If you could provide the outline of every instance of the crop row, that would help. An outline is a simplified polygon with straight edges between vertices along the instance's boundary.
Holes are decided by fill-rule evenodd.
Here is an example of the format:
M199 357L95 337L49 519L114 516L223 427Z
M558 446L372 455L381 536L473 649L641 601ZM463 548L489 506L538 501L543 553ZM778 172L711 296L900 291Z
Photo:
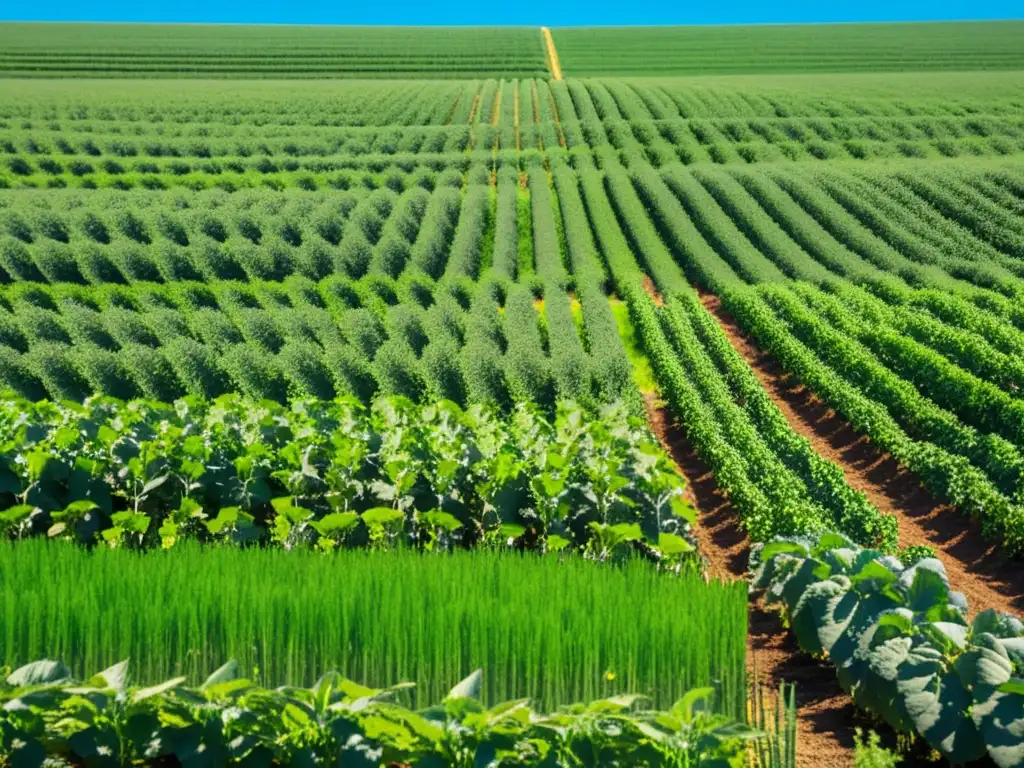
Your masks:
M1017 70L1022 60L1018 44L1023 27L1019 22L970 22L901 24L877 23L755 26L664 26L605 28L584 27L556 29L553 33L567 76L661 76L749 74L762 75L800 73L801 79L763 77L756 89L748 84L744 90L762 92L753 98L768 101L779 92L809 101L824 91L837 109L847 108L848 93L827 90L830 77L812 73L844 73L844 86L851 91L850 83L862 84L864 90L894 91L889 100L897 107L903 94L919 91L921 81L930 78L963 89L967 83L984 80L986 74L972 70L1000 69ZM692 77L682 85L670 79L664 89L670 93L714 92L715 88L691 86ZM869 74L859 80L851 73L908 72L913 75L885 80ZM758 105L737 98L736 109L750 110ZM953 70L953 75L926 74L938 70Z
M809 444L795 434L769 400L754 393L761 390L750 370L731 350L722 332L695 298L624 170L605 165L605 176L584 171L580 176L596 234L646 350L671 409L701 457L710 464L754 541L784 532L844 529L857 538L891 548L895 542L895 525L846 484L841 471L815 454ZM669 301L661 308L640 287L642 273L633 257L635 252ZM676 230L675 235L695 248L709 248L689 224L690 231ZM672 197L666 188L648 187L645 194ZM677 226L685 226L686 216L671 218Z
M228 192L260 186L276 191L290 188L305 191L388 187L400 191L414 185L432 187L440 174L462 173L467 168L493 164L517 167L521 158L513 151L500 150L495 157L492 144L483 149L456 153L345 156L337 160L286 160L278 162L267 160L236 162L203 161L192 164L175 161L160 162L140 161L127 168L115 161L99 163L72 163L66 168L57 164L50 166L53 174L26 164L19 159L11 161L9 166L18 172L0 177L0 189L19 189L44 188L54 190L67 188L157 191L172 188L182 191L222 190ZM539 155L539 150L526 150L522 158L528 162Z
M0 134L0 153L10 156L7 160L8 171L27 176L34 164L47 173L56 174L63 168L76 175L84 175L84 166L112 169L133 170L191 167L198 169L214 165L238 172L249 168L266 172L279 167L288 170L342 167L346 160L369 155L426 155L464 151L470 148L490 148L498 138L503 149L516 149L518 139L526 145L535 144L534 134L547 129L530 122L517 125L512 120L496 123L418 128L333 129L326 137L295 131L277 137L261 139L254 135L236 139L170 139L163 135L151 137L115 134L73 134L61 131L50 134ZM218 160L216 164L201 161Z
M886 370L869 352L802 306L782 289L775 288L763 297L747 291L734 291L727 296L724 304L745 330L789 372L901 464L914 472L931 491L980 521L984 530L1010 551L1019 551L1024 530L1024 509L1002 492L994 478L1015 484L1015 451L1001 457L999 439L975 432L922 396L915 387ZM974 464L969 457L985 467L992 476ZM779 308L780 316L771 310L771 301Z
M819 142L731 142L723 138L698 141L681 126L665 126L665 137L652 129L638 131L639 141L624 123L609 126L610 143L606 138L591 139L600 123L528 126L517 132L506 127L486 125L469 130L436 134L437 144L420 144L420 151L378 151L364 143L345 147L342 153L323 156L265 155L230 155L207 158L137 157L77 155L9 155L0 167L0 188L96 188L161 190L171 188L235 190L258 186L309 190L387 185L399 190L414 184L430 185L432 175L484 164L529 168L546 155L562 155L559 133L563 131L574 156L595 146L598 154L609 145L618 150L621 161L632 167L651 165L669 168L677 164L697 166L758 164L784 160L821 160L880 157L927 158L938 152L949 157L1016 154L1024 146L999 140L956 139L949 142ZM977 178L968 193L988 198L1011 194L1001 184ZM951 217L958 203L939 203ZM1010 237L1010 253L1019 253L1021 246ZM988 231L999 240L996 229Z
M765 172L750 170L683 169L677 165L661 168L662 175L694 219L718 244L717 250L747 282L779 281L783 277L765 260L765 256L788 277L822 282L830 273L868 285L893 297L907 292L911 286L945 288L968 295L978 286L1013 295L1019 288L1022 264L973 232L946 218L902 181L902 175L885 172L846 173L775 168ZM951 180L962 175L962 185L986 184L986 177L978 172L966 173L959 168L945 171L940 178ZM1007 187L988 182L992 215L998 216L995 199Z
M203 137L168 138L164 132L148 136L129 133L46 131L0 133L0 153L8 155L8 173L28 176L35 168L55 176L65 170L80 177L89 167L113 171L221 168L227 170L332 169L368 156L395 155L403 157L490 147L497 142L503 150L536 145L539 135L552 148L555 126L501 115L496 123L428 127L402 127L332 130L328 136L302 130L278 131L264 138L254 131L232 138L209 138L209 130ZM648 121L601 120L595 116L580 123L563 119L559 127L573 134L569 146L598 146L609 143L621 150L638 147L656 166L679 160L689 164L701 162L751 162L785 160L948 157L1018 153L1023 149L1024 127L992 125L979 135L955 124L939 123L891 128L888 135L868 121L781 120L742 121L707 119Z
M303 550L188 546L164 556L142 557L136 552L101 548L96 551L37 541L0 542L0 606L31 600L38 610L0 635L5 659L18 666L48 653L84 676L130 657L131 680L154 685L180 675L200 683L230 657L260 686L313 685L327 669L382 687L398 680L417 684L399 693L395 700L422 709L446 697L451 682L485 665L478 695L485 705L495 706L513 696L530 698L543 708L599 699L621 690L634 691L660 706L670 706L692 686L712 686L716 694L708 709L741 718L745 714L745 669L746 587L741 583L706 582L693 571L671 577L635 560L610 569L577 557L548 558L477 551L425 558L420 552L345 552L334 558ZM87 608L98 600L133 620L111 628ZM0 681L0 698L11 690Z
M1021 344L1011 303L952 276L977 277L985 262L955 251L930 259L925 248L913 249L916 236L887 223L883 214L872 220L870 195L847 209L837 191L846 180L834 173L834 198L816 184L814 176L780 171L755 175L631 167L627 172L605 164L605 181L634 252L643 258L645 270L663 292L685 300L689 288L678 277L677 257L692 278L721 295L728 310L782 365L894 457L917 474L933 492L980 519L985 530L1010 551L1020 550L1022 446L1018 373L1013 353ZM675 407L687 413L682 424L718 423L726 428L719 438L721 446L744 445L743 458L757 457L759 477L772 477L771 464L752 431L727 420L739 414L726 394L715 394L713 377L684 321L683 303L657 309L634 288L633 311L663 385L683 390L681 378L701 370ZM1012 176L983 184L974 175L952 188L987 196L989 216L1013 209ZM754 500L739 498L738 509L756 510L756 482L743 487L717 453L719 482L745 488ZM947 238L962 245L970 235L948 227L937 227L928 239ZM920 295L910 285L955 289L944 301ZM774 506L785 505L787 484L776 477L769 485ZM792 276L819 282L832 294L807 286L785 287ZM870 514L857 513L845 522L859 519L882 540ZM843 517L841 495L822 507ZM868 292L844 283L836 274L862 282ZM935 314L914 309L921 301L936 305ZM654 322L660 315L665 338L658 338ZM1001 350L988 343L983 334L993 332ZM746 283L764 284L757 293L741 287ZM1012 290L1013 276L1001 279L1004 289ZM733 392L747 408L751 401Z
M437 125L476 122L481 113L490 119L500 85L498 80L410 82L337 81L329 83L235 82L110 81L90 84L87 95L76 82L7 80L0 88L0 118L16 126L25 121L81 123L103 122L163 123L168 129L208 125L265 126ZM897 79L842 80L842 98L836 98L836 79L820 78L793 86L780 82L705 85L658 80L519 80L537 88L538 101L519 99L520 123L531 113L542 122L583 118L575 109L566 84L593 102L590 92L601 92L604 119L651 120L696 119L767 120L805 118L856 122L866 117L907 121L950 120L979 136L1004 120L1019 126L1019 84L1011 74L980 73L966 77L919 75L909 89Z
M173 404L93 398L81 404L7 399L1 404L5 451L0 459L2 533L17 538L41 534L90 545L102 541L115 548L173 547L186 538L242 545L259 541L329 551L344 547L388 548L405 545L429 549L508 544L548 551L571 547L600 560L630 556L636 547L664 564L678 564L694 550L689 530L694 515L682 497L683 483L649 432L621 406L607 406L593 414L562 400L550 421L534 408L520 406L506 419L476 404L466 412L447 400L417 405L404 398L377 399L369 409L354 400L295 400L288 407L230 394L212 401L194 397Z
M169 25L159 28L149 25L7 24L1 27L0 68L23 74L62 76L213 76L291 77L303 74L332 78L355 77L470 77L495 73L534 76L546 73L541 35L537 28L437 28L395 27L391 28L271 26L221 30L215 26Z
M410 275L397 282L383 276L354 282L332 277L317 284L295 277L282 284L182 283L102 290L18 285L3 296L9 310L0 314L0 354L4 354L3 382L25 396L80 399L91 392L172 400L187 392L210 397L232 390L281 401L291 393L327 398L348 392L366 400L378 391L419 398L427 394L460 402L486 402L505 408L525 399L552 408L556 395L595 403L634 398L628 364L602 293L589 293L577 324L569 297L551 283L540 302L530 288L487 279L478 287L464 279L448 278L436 287L428 278Z
M1017 768L1024 763L1024 747L1015 729L1024 716L1024 670L1019 651L1024 633L1024 624L1014 616L989 609L978 613L970 620L965 595L952 589L941 562L930 556L908 565L875 550L857 548L846 538L832 534L816 539L781 540L768 543L753 555L758 564L753 587L765 591L767 604L780 604L803 652L827 658L835 666L839 685L853 697L854 702L885 721L898 732L918 736L952 764L968 763L988 756L999 768Z
M757 749L765 766L788 766L795 763L795 702L792 696L776 705L776 718L786 717L790 748L773 753L770 735L708 709L714 688L690 691L666 712L639 708L645 696L617 695L544 715L531 709L527 699L499 703L486 710L482 703L483 671L478 669L452 689L441 701L417 713L392 701L415 685L409 681L375 690L353 682L335 671L327 672L309 689L293 685L263 689L242 676L238 662L233 660L214 672L199 688L186 688L184 676L144 688L128 684L128 659L77 683L63 663L43 659L15 670L0 691L0 702L22 705L44 725L33 730L22 715L6 715L2 721L16 747L11 752L19 765L44 764L49 756L85 760L116 739L120 756L136 765L171 759L202 765L244 765L259 761L291 764L325 762L368 765L420 762L447 765L454 753L476 762L512 754L520 766L587 767L621 763L643 753L652 765L685 764L710 760L725 762ZM153 722L152 731L139 727L120 739L114 726L96 726L122 714L133 722ZM63 717L59 728L52 722L85 690L91 705L90 713ZM587 732L595 726L612 731L596 750ZM29 707L22 702L43 686L47 698Z
M804 381L859 427L867 424L873 438L924 478L933 491L981 518L986 529L1010 550L1017 550L1020 534L1019 486L1022 461L1015 414L1019 407L1014 358L990 345L978 332L995 332L1005 350L1019 349L1019 331L1012 323L1014 313L995 296L961 289L964 297L920 298L938 306L934 316L910 309L920 296L892 278L902 274L918 285L948 285L951 276L929 264L916 264L883 241L810 182L780 171L772 176L780 186L768 187L765 178L737 175L740 186L724 174L665 171L662 179L649 170L631 168L632 186L616 179L623 174L606 165L606 183L636 252L659 287L677 296L683 287L673 274L674 260L661 244L668 244L697 280L721 293L739 322ZM795 316L796 304L786 304L788 325L773 331L752 297L736 290L745 280L782 286L791 275L809 277L840 293L836 299L806 287L798 290L837 326L826 335L813 313ZM856 294L809 257L827 252L831 240L836 256L823 264L840 266L839 250L850 248L877 272L865 272L865 285L909 307L893 311L867 293ZM1008 208L1013 207L1008 177L980 188ZM814 339L811 350L834 368L818 372L812 359L800 358L799 344ZM669 316L666 343L687 341L679 315ZM758 455L749 435L734 431L725 445L748 444L744 457ZM677 373L703 369L689 341L691 353ZM788 295L781 287L762 290L762 296L778 303ZM850 311L847 302L855 300L872 312L862 320ZM825 234L808 254L800 245L812 242L810 224ZM683 424L701 421L696 400L690 399L688 415ZM646 203L647 213L629 200L634 187ZM849 378L849 384L825 384L838 373ZM851 345L859 337L871 347L857 352ZM647 344L659 344L647 319ZM663 387L670 373L663 362L659 374ZM860 403L858 386L873 399ZM678 358L681 349L668 347L665 354ZM696 384L708 389L710 377L704 376ZM942 264L954 272L957 265L949 258ZM825 507L834 512L841 509L834 500ZM939 227L933 238L950 234ZM754 198L742 198L744 185ZM758 209L759 196L769 204ZM774 482L775 493L785 486Z
M438 125L447 123L452 113L473 102L482 85L480 80L389 83L374 82L292 83L199 82L177 83L145 81L96 83L96 98L82 100L80 86L57 80L46 83L10 80L5 83L0 101L0 119L22 123L34 119L46 120L122 122L138 124L161 123L169 130L181 125L288 126L293 130L295 126Z

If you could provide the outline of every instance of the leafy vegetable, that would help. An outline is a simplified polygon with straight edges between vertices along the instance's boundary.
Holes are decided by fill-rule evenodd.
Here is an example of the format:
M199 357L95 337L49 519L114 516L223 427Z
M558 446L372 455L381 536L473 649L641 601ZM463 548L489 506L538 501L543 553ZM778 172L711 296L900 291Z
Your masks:
M417 712L397 702L408 683L372 690L332 672L325 673L311 688L262 688L241 676L238 665L229 661L198 688L185 687L183 677L142 689L126 686L128 661L80 683L67 679L59 662L39 661L15 671L0 686L0 758L22 768L42 767L48 757L94 766L159 764L166 759L197 768L231 765L316 765L377 766L403 764L426 766L508 765L539 766L744 766L749 744L764 741L765 734L710 711L705 704L711 690L695 689L663 713L642 708L642 696L613 696L584 705L575 704L546 715L532 710L527 700L510 701L485 709L478 699L481 670L457 684L439 704Z
M601 560L637 551L670 565L693 559L692 512L682 498L683 482L650 433L621 406L607 406L595 414L567 401L560 404L552 422L533 406L519 405L506 420L481 405L464 411L448 400L419 406L401 397L377 400L369 410L354 399L293 401L289 407L229 394L211 401L191 396L173 403L90 398L82 404L0 399L0 530L12 537L46 533L51 537L126 548L172 547L187 538L238 545L270 540L286 548L391 547L403 542L429 549L507 542L511 530L518 545L555 550L567 544Z
M859 706L869 709L899 731L917 733L952 763L964 763L989 755L1000 768L1024 766L1024 624L1014 617L986 609L969 622L965 597L951 590L941 561L927 556L909 566L876 550L861 549L840 534L827 534L817 539L780 539L756 548L753 589L764 589L767 602L781 604L802 650L827 657L836 666L839 682Z

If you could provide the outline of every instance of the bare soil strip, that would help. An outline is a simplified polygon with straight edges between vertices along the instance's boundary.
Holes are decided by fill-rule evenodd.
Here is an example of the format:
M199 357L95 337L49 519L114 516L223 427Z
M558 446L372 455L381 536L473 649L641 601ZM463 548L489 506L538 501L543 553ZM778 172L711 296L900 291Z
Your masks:
M773 358L757 347L739 328L716 296L701 292L701 301L717 320L733 346L754 370L762 385L795 431L807 439L818 453L841 467L849 484L864 493L877 508L896 517L899 522L899 545L928 545L935 549L945 566L953 587L966 595L973 613L990 608L1019 615L1024 607L1024 567L1000 553L997 547L983 538L977 523L932 496L915 477L882 452L865 436L860 434L805 387L790 377Z
M446 117L445 125L451 125L454 116L459 104L463 97L461 92L453 101L452 105L447 118Z
M642 285L645 291L651 298L655 305L660 308L664 305L664 300L662 296L658 291L651 278L645 275L642 282Z
M562 73L556 48L549 28L543 26L541 30L547 50L549 67L554 80L563 80Z
M797 764L800 768L850 768L853 763L853 739L855 726L863 723L851 700L838 685L833 667L800 652L791 634L783 627L779 616L751 603L748 609L747 662L748 674L756 677L770 689L777 689L782 681L795 683L798 712L798 741ZM750 543L739 524L739 516L717 486L712 473L697 455L679 427L675 425L668 410L660 405L655 394L651 393L644 396L650 426L687 481L687 497L697 512L696 532L702 554L709 560L709 577L728 580L745 578Z
M472 125L478 109L480 105L480 96L479 91L475 96L472 104L468 122L469 125Z
M490 121L491 125L496 127L499 125L500 113L502 101L502 89L499 87L495 95L495 99L492 106L492 112Z

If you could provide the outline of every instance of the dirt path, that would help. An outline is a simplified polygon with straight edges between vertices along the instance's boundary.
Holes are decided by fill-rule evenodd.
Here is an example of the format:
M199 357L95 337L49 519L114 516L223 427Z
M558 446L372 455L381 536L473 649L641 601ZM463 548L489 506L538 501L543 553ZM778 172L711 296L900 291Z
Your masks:
M563 78L557 51L549 28L543 26L541 30L544 40L547 52L549 65L553 80L562 80Z
M478 110L480 106L481 97L479 91L475 96L472 104L468 122L469 126L473 124Z
M849 485L865 493L875 507L898 518L900 546L928 544L939 553L954 588L965 593L973 614L989 607L1019 615L1024 607L1024 567L999 553L996 547L984 540L977 524L936 499L922 486L919 480L903 469L797 381L791 379L771 357L749 340L722 306L717 296L701 292L701 301L718 321L733 346L753 369L767 392L795 431L807 439L818 453L841 467Z
M748 674L775 690L782 681L796 683L798 723L797 765L801 768L850 768L853 763L853 739L855 726L863 723L848 696L839 688L833 668L800 652L790 633L783 627L779 617L751 603L748 610L747 660ZM696 533L702 553L709 561L708 573L713 578L736 579L745 577L750 543L738 523L739 516L717 487L711 471L696 454L680 428L675 425L667 409L658 404L654 394L645 395L649 424L687 481L687 496L697 511Z

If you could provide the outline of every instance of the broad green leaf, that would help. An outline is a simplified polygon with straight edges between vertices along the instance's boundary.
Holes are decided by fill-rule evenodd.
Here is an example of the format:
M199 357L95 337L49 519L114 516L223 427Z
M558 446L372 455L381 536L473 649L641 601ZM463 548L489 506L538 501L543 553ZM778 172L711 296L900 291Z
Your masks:
M1000 638L1018 637L1024 634L1024 623L1015 617L1005 613L1001 613L990 608L978 613L972 623L972 633L976 635L984 632Z
M456 517L449 513L439 510L431 510L421 515L421 520L428 525L435 527L441 528L451 533L464 526Z
M238 662L233 659L227 662L215 671L206 679L201 687L204 690L212 686L234 680L238 678L240 674L240 668Z
M709 704L715 692L713 686L695 688L689 691L681 698L676 702L672 708L672 713L681 718L684 723L688 723L692 722L695 712L704 710Z
M26 460L25 465L27 469L29 478L34 482L39 480L51 460L51 455L39 449L28 454L25 458Z
M437 476L444 479L449 479L453 477L460 467L460 462L453 459L444 459L437 463Z
M672 556L684 554L694 550L694 546L680 536L670 533L660 533L658 537L658 547L661 552L668 556Z
M696 522L696 512L693 506L685 498L680 495L675 495L670 501L670 506L674 515L684 519L693 526Z
M0 521L9 524L16 524L22 522L32 515L37 508L33 505L27 504L19 504L8 508L0 513Z
M987 696L975 701L970 713L973 723L977 726L986 746L988 754L999 768L1020 768L1024 763L1024 697L1019 694L991 690Z
M498 527L503 537L515 539L520 537L525 533L526 529L524 526L513 523L503 523Z
M153 686L141 689L135 691L132 697L133 703L137 703L169 692L183 685L186 681L186 677L177 677Z
M1013 694L1024 696L1024 678L1013 678L998 686L998 691L1002 693Z
M635 523L622 523L610 526L609 530L613 534L616 541L642 541L644 537L639 524Z
M282 718L286 725L291 729L301 729L309 727L314 721L307 712L302 708L293 703L287 703L284 708L282 714Z
M358 525L359 515L354 512L334 512L326 515L318 521L315 521L312 525L321 535L331 537L336 537L352 529Z
M945 570L941 563L933 558L927 558L920 561L903 573L899 579L899 585L904 591L908 608L915 612L925 612L937 605L945 604L948 600L949 592L949 585Z
M19 687L49 684L71 679L71 669L59 661L47 660L40 660L23 666L13 671L7 678L7 683L12 686Z
M932 746L954 763L965 763L980 758L985 752L985 746L975 724L967 715L973 699L954 670L947 670L941 653L927 646L916 646L909 654L899 673L898 691L903 695L906 711L913 726Z
M561 536L554 534L546 536L546 545L548 550L552 552L557 552L567 548L570 544L569 540Z
M891 584L897 580L897 575L877 561L870 561L854 573L849 574L851 585L861 593L866 594L878 591Z
M380 525L385 526L396 523L404 519L405 515L402 511L386 507L375 507L362 513L361 517L366 524L371 525Z
M482 689L483 674L482 670L478 669L473 672L454 687L450 691L446 698L450 699L457 698L468 698L479 699L481 695Z
M76 517L90 511L99 509L99 505L93 501L88 499L74 501L68 504L63 511L65 514Z
M964 684L970 687L996 687L1010 680L1013 673L1013 665L998 639L993 634L982 633L974 636L968 649L955 660L954 665Z
M779 539L770 542L762 546L758 553L761 562L765 562L782 554L787 554L799 557L807 557L809 553L807 548L803 545L797 542Z
M797 639L800 648L807 653L817 655L830 651L839 636L846 628L858 601L855 593L851 592L846 585L833 580L825 580L811 585L807 588L791 613L791 628Z
M549 450L546 455L546 465L558 470L565 468L568 463L568 458L559 452L553 450Z
M40 768L45 764L46 752L42 743L34 738L29 737L25 738L18 738L13 745L9 756L11 768Z
M294 504L294 496L285 496L283 497L277 497L270 500L272 507L278 514L287 516L289 515Z
M124 690L127 684L128 677L129 661L125 660L108 668L97 674L94 678L102 680L105 687L118 691Z

